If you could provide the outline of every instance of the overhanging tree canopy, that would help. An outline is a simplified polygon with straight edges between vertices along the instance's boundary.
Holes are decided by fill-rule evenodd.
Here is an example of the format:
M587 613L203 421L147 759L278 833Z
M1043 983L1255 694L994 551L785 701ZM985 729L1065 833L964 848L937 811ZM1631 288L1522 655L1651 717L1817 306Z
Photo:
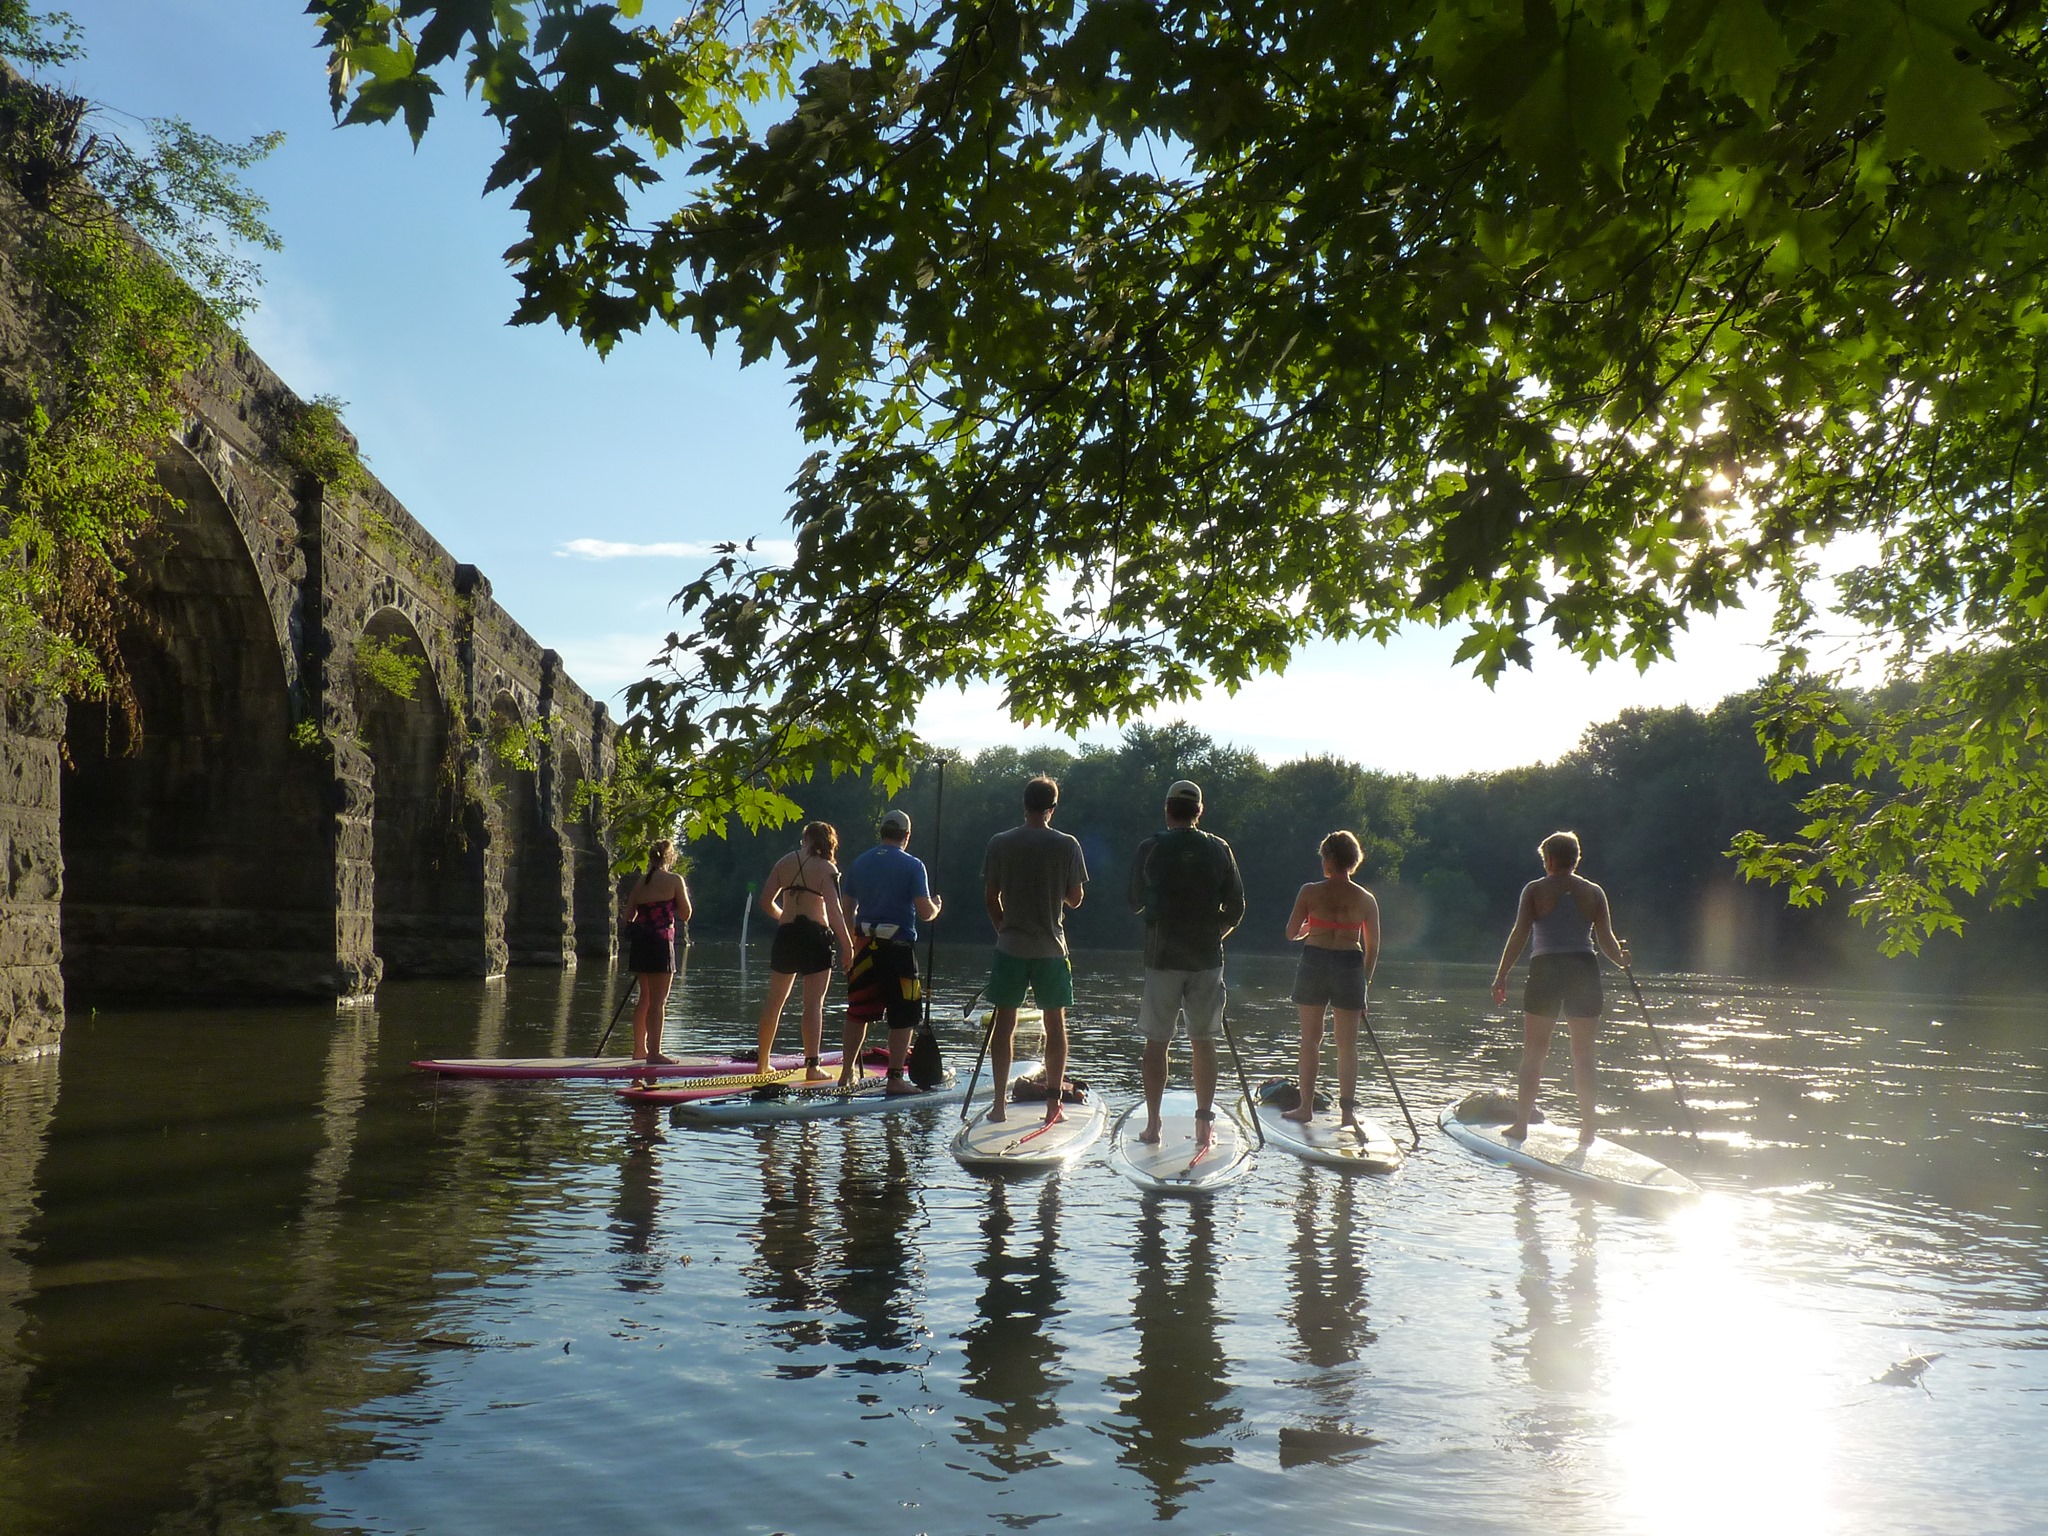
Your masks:
M1380 4L783 0L760 12L712 1L667 27L581 0L318 0L338 111L425 131L439 92L432 71L456 62L507 140L490 185L514 188L529 234L509 254L525 290L516 319L554 319L600 348L656 320L792 369L802 430L819 445L792 488L796 559L772 566L738 549L680 594L685 620L655 676L632 691L636 723L700 815L763 815L818 746L837 762L900 761L915 703L931 687L993 677L1020 719L1071 728L1246 680L1314 637L1383 636L1410 620L1469 626L1461 657L1491 678L1545 629L1583 658L1665 656L1675 629L1760 587L1775 599L1796 666L1819 546L1846 531L1875 535L1880 552L1846 583L1847 606L1910 667L1932 650L2003 659L2042 637L2043 89L2039 6L1916 0L1421 0ZM1756 866L1805 882L1890 883L1904 936L1950 917L1942 890L2000 874L2031 890L2042 865L1998 867L2010 849L1968 839L1900 766L1917 730L1853 737L1888 790L1817 819L1806 842L1750 850ZM2037 685L2002 683L2009 789L2038 803ZM1788 769L1811 737L1812 711L1789 685L1777 735ZM1912 874L1918 835L1947 836L1960 861ZM1934 815L1870 841L1878 813L1914 804ZM1948 788L1995 788L1981 762Z

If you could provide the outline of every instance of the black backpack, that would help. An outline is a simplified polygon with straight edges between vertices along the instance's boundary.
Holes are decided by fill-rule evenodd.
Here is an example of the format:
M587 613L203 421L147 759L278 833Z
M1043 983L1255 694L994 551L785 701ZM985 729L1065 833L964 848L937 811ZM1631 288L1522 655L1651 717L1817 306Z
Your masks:
M1226 875L1224 844L1197 828L1174 828L1158 835L1146 862L1147 921L1183 931L1219 928Z

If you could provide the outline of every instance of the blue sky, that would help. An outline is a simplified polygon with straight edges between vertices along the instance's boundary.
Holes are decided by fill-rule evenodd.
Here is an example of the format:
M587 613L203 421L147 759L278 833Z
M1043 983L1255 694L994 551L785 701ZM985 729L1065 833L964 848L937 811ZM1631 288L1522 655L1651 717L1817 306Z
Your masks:
M780 535L785 489L803 456L782 374L665 331L626 341L604 362L556 329L506 326L518 290L500 255L521 233L506 196L480 193L497 140L473 105L452 94L417 151L399 129L332 126L316 30L297 0L70 0L90 57L60 73L75 89L134 118L175 114L222 138L283 128L285 146L252 175L286 248L264 258L264 301L245 327L258 352L301 395L338 394L373 471L454 553L485 570L500 601L594 693L609 695L637 676L670 625L667 600L700 566L691 551L717 539ZM1672 662L1639 676L1632 667L1586 668L1554 653L1491 692L1451 665L1457 637L1417 631L1388 646L1314 646L1282 677L1168 713L1275 760L1327 750L1388 770L1443 774L1545 760L1569 749L1586 726L1631 705L1711 703L1766 671L1763 615L1739 614L1695 629ZM969 749L1017 739L990 689L934 697L919 722L932 740ZM664 546L671 552L596 559L571 548Z

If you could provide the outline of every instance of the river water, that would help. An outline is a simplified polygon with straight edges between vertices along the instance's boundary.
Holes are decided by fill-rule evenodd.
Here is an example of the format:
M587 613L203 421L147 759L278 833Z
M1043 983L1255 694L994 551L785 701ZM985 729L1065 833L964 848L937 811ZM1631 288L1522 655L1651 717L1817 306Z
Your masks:
M385 987L373 1009L101 1013L72 1022L61 1058L0 1069L0 1533L853 1533L1109 1531L1160 1521L1194 1532L2012 1532L2048 1529L2048 1318L2048 1044L2043 1005L1797 990L1707 978L1654 979L1649 993L1704 1133L1695 1153L1646 1032L1621 1022L1605 1034L1606 1131L1693 1173L1709 1194L1682 1216L1635 1216L1478 1162L1434 1130L1435 1110L1468 1087L1509 1079L1514 1045L1475 968L1385 966L1374 1019L1424 1136L1397 1177L1348 1177L1267 1152L1246 1184L1207 1203L1146 1201L1096 1159L1051 1178L998 1183L964 1174L947 1155L948 1110L754 1129L688 1131L591 1085L439 1082L407 1069L412 1056L589 1052L620 984L601 970ZM1081 955L1076 1066L1120 1105L1135 1093L1135 956ZM672 1049L743 1041L760 982L731 944L699 943L671 1007ZM1289 1057L1286 959L1233 960L1233 1019L1255 1073ZM958 1009L983 955L941 951L940 1001ZM1935 1356L1915 1385L1881 1379L1912 1355ZM1401 1124L1382 1082L1367 1111Z

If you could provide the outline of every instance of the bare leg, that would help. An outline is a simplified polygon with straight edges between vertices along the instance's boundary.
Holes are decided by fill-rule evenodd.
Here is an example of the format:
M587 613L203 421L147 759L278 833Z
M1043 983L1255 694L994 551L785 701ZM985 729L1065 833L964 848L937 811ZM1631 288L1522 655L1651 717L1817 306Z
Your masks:
M1045 1118L1046 1124L1056 1123L1064 1119L1062 1096L1068 1051L1064 1007L1043 1007L1046 1047L1044 1072L1049 1089Z
M1574 1083L1580 1118L1580 1145L1588 1145L1597 1137L1595 1040L1598 1019L1574 1018L1567 1021L1570 1036Z
M860 1069L859 1057L865 1045L867 1028L866 1023L853 1021L850 1012L842 1030L842 1061L838 1080L841 1087L850 1086Z
M665 1018L665 1006L673 981L672 973L658 972L639 975L639 992L634 1011L634 1054L649 1063L672 1061L660 1050Z
M1524 1049L1518 1084L1517 1119L1503 1134L1511 1140L1525 1137L1534 1112L1544 1066L1554 1027L1554 1021L1534 1014L1525 1014L1525 1032Z
M1014 1035L1017 1019L1017 1007L1011 1006L994 1008L990 1051L992 1078L992 1100L985 1118L993 1124L1005 1121L1010 1087L1009 1075L1013 1053Z
M1169 1041L1147 1041L1143 1048L1141 1066L1144 1095L1147 1113L1146 1126L1139 1138L1141 1143L1149 1145L1158 1144L1161 1134L1161 1104L1169 1070Z
M1313 1119L1315 1082L1319 1067L1325 1009L1321 1005L1298 1005L1301 1035L1297 1076L1301 1099L1296 1109L1283 1112L1283 1118L1306 1124Z
M1214 1040L1196 1038L1192 1040L1190 1050L1197 1107L1197 1145L1206 1149L1211 1140L1213 1107L1218 1073L1217 1050Z
M888 1033L889 1065L890 1076L886 1091L892 1094L914 1094L923 1091L904 1076L915 1028L890 1028Z
M824 1004L832 974L829 969L805 975L802 979L802 1000L801 1031L804 1053L807 1059L806 1082L826 1081L829 1075L821 1068L811 1064L822 1051L822 1039Z
M1333 1010L1340 1102L1340 1124L1355 1126L1358 1070L1358 1040L1360 1013L1352 1010Z
M770 970L767 994L759 1018L757 1037L757 1073L768 1073L781 1012L795 980L794 975Z

